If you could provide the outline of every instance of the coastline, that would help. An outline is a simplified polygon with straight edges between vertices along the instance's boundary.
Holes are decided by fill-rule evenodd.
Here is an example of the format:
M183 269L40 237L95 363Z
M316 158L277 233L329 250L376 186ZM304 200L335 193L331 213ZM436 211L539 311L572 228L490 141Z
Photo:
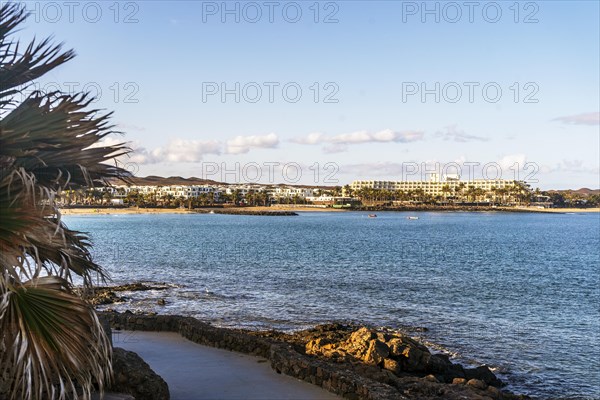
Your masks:
M190 210L183 208L143 208L131 207L127 208L123 207L118 208L102 207L95 208L91 207L81 208L61 208L59 212L63 215L98 215L121 214L189 214L208 213L213 210L215 213L240 214L246 213L251 214L257 214L267 212L273 213L282 212L343 212L347 210L318 207L286 207L282 206L272 207L256 206L258 207L233 207L219 208L203 207Z
M546 213L555 214L584 213L600 213L600 208L550 208L516 207L436 207L409 207L393 209L374 207L367 207L355 210L327 208L321 207L295 206L286 206L280 205L269 207L262 206L250 207L234 207L218 208L204 207L190 210L183 208L146 208L128 207L112 208L108 207L62 208L60 210L61 215L110 215L114 214L118 215L139 214L188 214L207 213L212 210L224 214L249 214L272 213L283 212L287 213L294 212L343 212L354 211L359 212L380 211L403 212L502 212Z
M60 208L61 215L98 215L121 214L190 214L194 212L186 209L180 209L176 208L172 209L158 208L138 208L134 207L126 208L95 208L91 207L89 208Z
M569 213L596 213L600 212L600 208L549 208L539 209L524 207L519 207L515 210L521 210L525 212L529 211L529 212L552 213L560 213L564 214Z
M502 388L506 385L485 365L469 368L451 362L448 356L433 352L417 339L404 332L358 325L332 323L293 333L284 333L276 331L254 331L216 327L191 317L173 315L134 313L127 311L123 313L107 311L98 314L115 331L133 331L176 332L194 343L267 358L276 373L282 373L313 384L346 398L366 400L418 399L425 400L443 398L451 400L500 399L530 399L524 395L516 395Z

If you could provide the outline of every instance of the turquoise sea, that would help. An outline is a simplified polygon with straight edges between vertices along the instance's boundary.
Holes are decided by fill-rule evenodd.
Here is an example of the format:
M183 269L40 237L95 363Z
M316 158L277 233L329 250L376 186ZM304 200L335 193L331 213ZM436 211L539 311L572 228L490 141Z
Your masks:
M95 259L107 269L116 284L137 281L166 282L174 286L166 291L131 292L132 304L110 306L117 310L133 309L190 315L220 326L293 330L328 321L350 321L407 329L464 363L486 363L511 385L507 389L541 398L600 399L600 214L474 213L463 212L379 213L377 218L368 218L365 212L307 213L290 217L241 216L212 214L96 215L62 217L71 228L89 232L93 240ZM167 306L156 305L158 298L166 298ZM405 218L417 214L418 221Z

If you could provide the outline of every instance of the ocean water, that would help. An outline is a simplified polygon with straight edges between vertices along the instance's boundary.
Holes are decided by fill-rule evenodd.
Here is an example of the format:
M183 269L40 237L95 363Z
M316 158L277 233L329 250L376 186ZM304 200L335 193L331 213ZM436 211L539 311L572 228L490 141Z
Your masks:
M130 304L109 306L117 310L136 309L194 316L219 326L292 330L330 321L352 321L392 327L426 327L428 331L413 333L436 345L438 350L450 353L457 362L487 364L511 385L507 389L541 398L600 399L600 214L445 213L378 213L378 218L368 218L365 212L307 213L292 217L274 217L197 214L65 216L64 221L72 228L89 232L93 240L95 260L105 267L116 284L137 281L165 282L173 285L169 290L126 293L133 299ZM156 305L159 298L166 298L166 306ZM419 215L419 220L408 220L407 215Z

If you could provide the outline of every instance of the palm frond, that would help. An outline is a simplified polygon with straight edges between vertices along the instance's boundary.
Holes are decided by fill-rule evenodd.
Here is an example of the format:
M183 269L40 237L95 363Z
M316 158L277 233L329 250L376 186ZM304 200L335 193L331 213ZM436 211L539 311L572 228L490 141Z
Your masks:
M63 187L67 184L83 186L104 185L112 178L126 179L131 175L128 171L105 162L128 153L130 149L123 143L109 146L91 147L108 134L115 133L109 121L111 114L99 114L99 110L85 110L91 100L85 94L72 96L54 93L46 95L35 94L24 101L0 121L0 144L6 157L14 157L13 168L22 168L36 175L36 184L52 188Z
M32 42L21 51L18 42L10 38L27 14L19 3L3 2L0 6L0 219L0 393L0 397L5 396L4 389L8 386L10 400L39 398L60 399L80 396L88 400L94 383L101 389L111 376L110 345L93 309L70 288L74 275L81 277L85 287L92 287L94 277L104 279L106 275L103 270L92 258L89 239L86 234L71 230L62 222L56 201L65 187L105 185L115 178L127 180L130 173L109 162L131 151L123 143L112 146L98 146L98 142L105 136L115 132L110 120L112 114L88 108L94 99L85 94L44 93L36 92L19 101L14 101L32 82L73 57L73 51L61 51L62 45L51 45L51 39Z
M0 8L0 108L14 103L11 99L15 94L20 94L22 90L21 86L41 77L51 70L72 59L75 55L72 50L61 52L62 45L51 45L51 37L38 43L31 42L23 53L20 52L18 42L12 41L10 36L18 25L25 20L27 14L23 5L18 3L4 2Z
M0 283L0 287L5 286L0 303L7 309L0 311L0 329L3 333L1 347L9 350L0 355L1 373L9 369L14 377L9 393L15 398L48 398L65 399L69 395L89 398L94 382L101 386L108 380L111 374L111 347L93 309L83 300L72 292L67 281L57 277L49 277L36 278L17 287Z
M30 192L33 188L23 181L23 176L17 173L0 180L0 215L2 222L0 229L0 247L3 251L0 257L0 267L5 271L9 271L15 280L19 280L21 276L30 279L44 274L56 275L69 280L72 272L83 279L84 287L90 287L94 280L105 280L107 276L100 266L95 263L89 250L90 245L89 238L83 233L69 229L58 217L55 207L40 207Z

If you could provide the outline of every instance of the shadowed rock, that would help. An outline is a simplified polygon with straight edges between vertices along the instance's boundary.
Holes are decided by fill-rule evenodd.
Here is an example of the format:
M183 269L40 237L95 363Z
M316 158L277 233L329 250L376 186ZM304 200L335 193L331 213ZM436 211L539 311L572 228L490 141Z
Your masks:
M158 375L154 372L146 362L135 353L119 348L113 348L113 359L114 381L110 389L117 392L131 394L135 399L154 400L169 400L170 397L167 383Z

